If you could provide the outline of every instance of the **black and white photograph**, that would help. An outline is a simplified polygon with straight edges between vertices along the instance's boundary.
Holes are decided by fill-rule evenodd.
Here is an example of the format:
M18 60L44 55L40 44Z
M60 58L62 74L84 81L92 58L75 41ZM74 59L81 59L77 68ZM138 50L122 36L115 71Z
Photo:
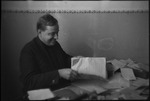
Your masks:
M149 100L149 0L71 0L1 0L1 101L21 101L40 100L44 101L57 100Z

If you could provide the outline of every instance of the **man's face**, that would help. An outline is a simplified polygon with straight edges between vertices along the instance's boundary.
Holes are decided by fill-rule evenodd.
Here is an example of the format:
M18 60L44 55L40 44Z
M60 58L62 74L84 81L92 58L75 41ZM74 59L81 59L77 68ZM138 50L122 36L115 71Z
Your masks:
M45 44L49 46L51 46L55 45L57 38L58 40L58 35L59 29L58 25L54 25L56 26L46 26L46 30L45 31L39 30L38 31L38 35L41 41Z

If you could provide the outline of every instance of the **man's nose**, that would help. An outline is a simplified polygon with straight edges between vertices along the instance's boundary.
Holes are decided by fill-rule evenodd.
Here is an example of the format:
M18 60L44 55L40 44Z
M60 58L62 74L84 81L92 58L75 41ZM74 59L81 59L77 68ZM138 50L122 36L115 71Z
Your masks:
M54 36L55 39L58 39L58 35L56 33Z

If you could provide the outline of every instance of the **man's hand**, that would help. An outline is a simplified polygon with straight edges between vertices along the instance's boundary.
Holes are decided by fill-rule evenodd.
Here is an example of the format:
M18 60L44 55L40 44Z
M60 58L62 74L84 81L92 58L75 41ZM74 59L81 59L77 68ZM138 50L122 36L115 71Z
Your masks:
M78 73L75 71L71 69L67 68L63 69L59 69L58 71L60 76L65 79L69 80L73 80L78 78Z

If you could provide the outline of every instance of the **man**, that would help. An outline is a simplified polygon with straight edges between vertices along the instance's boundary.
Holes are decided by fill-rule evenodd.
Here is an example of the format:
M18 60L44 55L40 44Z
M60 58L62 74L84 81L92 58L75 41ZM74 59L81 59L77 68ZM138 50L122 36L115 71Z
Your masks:
M54 17L49 14L46 14L39 18L39 19L37 23L37 37L36 37L31 41L24 46L21 52L20 57L20 64L21 76L21 80L24 86L24 91L25 93L30 90L40 89L45 88L49 88L52 90L58 89L59 88L65 85L70 83L70 80L76 79L76 78L78 75L78 73L74 71L70 68L71 66L71 56L65 53L58 42L56 41L58 38L59 27L58 22Z

